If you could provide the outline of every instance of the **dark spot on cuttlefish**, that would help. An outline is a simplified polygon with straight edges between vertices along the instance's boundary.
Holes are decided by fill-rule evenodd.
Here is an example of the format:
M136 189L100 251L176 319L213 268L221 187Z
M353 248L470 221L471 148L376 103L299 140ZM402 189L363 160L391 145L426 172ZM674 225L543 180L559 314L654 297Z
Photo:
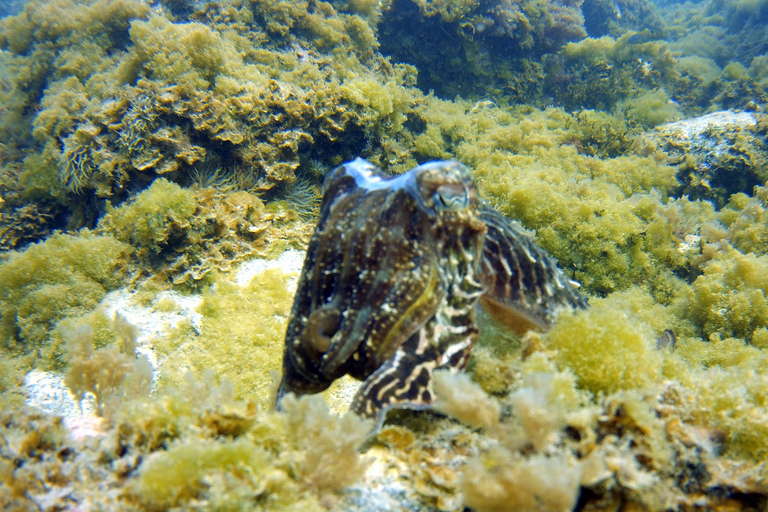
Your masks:
M382 419L387 409L395 407L426 408L433 402L432 375L436 369L464 369L478 333L474 313L479 304L518 333L549 327L559 310L587 308L587 301L573 283L524 229L481 201L470 169L457 162L445 161L427 163L396 177L388 176L366 160L358 159L336 168L325 180L319 219L307 251L286 334L282 376L277 401L286 393L305 394L324 391L333 381L347 374L363 382L350 407L357 415Z

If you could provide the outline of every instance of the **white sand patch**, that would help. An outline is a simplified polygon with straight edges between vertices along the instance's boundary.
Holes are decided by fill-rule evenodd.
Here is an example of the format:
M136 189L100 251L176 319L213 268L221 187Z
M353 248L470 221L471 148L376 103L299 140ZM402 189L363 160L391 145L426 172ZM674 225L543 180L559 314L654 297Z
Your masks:
M81 410L76 397L70 391L64 383L63 375L57 373L33 370L25 376L24 381L26 393L26 404L40 409L49 414L68 417L81 415ZM82 412L86 414L93 414L93 408L87 399L82 402L83 408Z
M283 252L277 259L273 260L256 259L247 261L241 264L235 274L235 280L239 286L247 286L256 275L263 272L268 269L278 268L284 273L300 273L302 269L306 252L290 249ZM292 279L289 284L289 291L294 292L296 288L296 280Z

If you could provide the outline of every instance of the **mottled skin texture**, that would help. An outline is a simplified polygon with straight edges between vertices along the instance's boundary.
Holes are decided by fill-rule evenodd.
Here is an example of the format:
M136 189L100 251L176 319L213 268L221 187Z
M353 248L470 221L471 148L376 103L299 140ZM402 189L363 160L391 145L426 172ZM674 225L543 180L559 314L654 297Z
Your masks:
M470 170L456 162L431 162L393 179L362 159L338 167L326 178L318 224L309 244L286 335L282 378L277 401L287 392L302 394L322 392L336 379L346 374L364 381L350 408L361 416L382 418L382 412L391 407L425 408L433 402L431 374L437 368L464 368L476 337L475 308L482 295L491 313L519 320L507 323L521 332L530 327L546 328L559 306L586 307L586 301L564 274L524 231L481 202Z

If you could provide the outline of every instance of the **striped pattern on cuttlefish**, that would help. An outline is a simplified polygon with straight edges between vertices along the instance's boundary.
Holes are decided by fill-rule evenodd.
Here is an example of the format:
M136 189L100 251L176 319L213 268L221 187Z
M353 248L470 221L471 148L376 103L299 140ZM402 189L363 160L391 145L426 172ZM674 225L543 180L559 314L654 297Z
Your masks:
M304 394L322 392L335 380L347 374L364 382L352 401L351 410L364 417L382 418L387 409L395 407L426 408L433 402L432 373L444 368L464 369L477 336L475 310L479 303L519 334L532 328L545 330L562 308L587 308L587 300L547 253L537 245L526 231L482 201L470 169L455 161L440 161L423 164L397 177L389 177L372 164L359 158L335 169L325 180L319 220L308 247L285 338L283 373L277 400L287 393Z

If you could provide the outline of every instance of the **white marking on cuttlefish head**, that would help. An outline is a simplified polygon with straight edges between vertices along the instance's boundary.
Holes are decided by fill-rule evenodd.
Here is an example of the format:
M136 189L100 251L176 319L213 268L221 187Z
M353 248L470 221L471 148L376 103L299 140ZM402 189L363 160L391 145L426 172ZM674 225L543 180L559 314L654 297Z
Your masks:
M385 189L396 190L413 188L413 183L415 174L413 171L419 169L418 167L407 172L399 176L391 178L374 173L382 173L377 167L364 159L358 157L344 166L345 173L355 179L356 185L369 191Z
M398 177L390 177L383 173L379 168L367 161L359 157L343 166L344 173L354 179L357 187L364 189L367 193L380 190L386 190L394 192L402 190L410 194L429 215L434 216L437 210L461 211L467 208L470 202L470 194L466 183L462 183L466 178L461 175L467 170L460 163L452 161L434 161L425 163L408 171ZM438 181L431 185L437 189L421 190L424 176L430 176L430 171L437 171ZM445 183L440 182L440 176L445 176ZM434 175L430 180L435 181Z

